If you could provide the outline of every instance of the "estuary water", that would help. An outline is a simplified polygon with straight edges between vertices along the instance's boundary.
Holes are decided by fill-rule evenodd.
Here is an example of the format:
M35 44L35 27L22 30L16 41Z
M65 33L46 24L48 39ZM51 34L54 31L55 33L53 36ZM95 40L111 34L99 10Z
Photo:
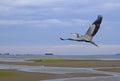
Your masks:
M48 59L52 58L65 59L91 59L104 60L120 60L120 55L0 55L0 61L7 62L25 62L27 60L34 58L50 58Z
M52 67L38 66L33 66L19 65L12 65L0 64L0 69L15 69L19 71L30 72L44 73L57 74L61 74L76 73L82 73L80 72L85 73L96 73L103 74L112 75L110 76L104 76L90 77L80 77L66 78L55 79L43 80L39 80L42 81L119 81L120 79L120 73L113 72L109 72L94 70L96 69L100 69L99 67L97 68L79 68L65 67ZM114 68L112 67L105 67L108 68ZM118 67L116 68L120 68L120 67Z
M113 72L109 72L94 70L96 69L100 69L99 67L97 68L80 68L64 67L51 67L39 66L35 66L19 65L14 65L0 64L0 69L15 69L20 71L31 72L47 73L56 74L60 74L75 73L82 73L80 72L89 73L96 73L105 74L109 74L112 76L106 76L90 77L81 77L65 78L56 79L42 80L43 81L120 81L120 73ZM6 56L0 55L0 61L5 62L28 62L25 60L28 60L34 58L51 58L66 59L90 59L105 60L120 60L120 55L51 55L53 56L49 55L51 56L47 55L31 55L33 56L19 55L20 56L12 55ZM105 67L108 68L115 68L113 67ZM116 67L116 68L120 68L120 67Z

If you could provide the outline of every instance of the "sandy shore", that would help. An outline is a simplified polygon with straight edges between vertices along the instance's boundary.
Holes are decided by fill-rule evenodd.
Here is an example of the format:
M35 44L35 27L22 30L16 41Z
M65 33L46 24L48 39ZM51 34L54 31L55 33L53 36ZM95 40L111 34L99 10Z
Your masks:
M1 73L6 72L12 72L12 74L10 75L4 76L6 75L2 76L0 74L0 80L3 81L37 81L49 79L65 78L80 77L86 77L101 76L108 76L104 74L92 73L76 73L62 74L55 74L41 73L30 72L26 72L14 70L0 70L0 72L3 72Z
M115 67L120 67L120 61L118 60L66 60L64 61L55 61L57 62L52 61L48 62L49 61L40 61L38 62L34 61L30 62L32 61L24 62L0 62L0 64L15 65L21 65L36 66L44 66L49 67L47 66L56 67L70 67L85 68L99 68L95 70L109 72L115 72L120 73L120 68L115 69L117 68ZM78 73L72 73L62 74L58 74L42 73L28 72L20 71L12 69L5 69L7 70L3 69L5 70L0 70L0 72L5 73L3 72L8 72L12 73L11 75L3 76L0 75L0 80L3 81L37 81L51 79L69 78L80 77L89 77L104 76L112 76L107 74L101 73L93 73L89 72L85 73L84 72ZM105 68L107 67L113 67L111 68Z

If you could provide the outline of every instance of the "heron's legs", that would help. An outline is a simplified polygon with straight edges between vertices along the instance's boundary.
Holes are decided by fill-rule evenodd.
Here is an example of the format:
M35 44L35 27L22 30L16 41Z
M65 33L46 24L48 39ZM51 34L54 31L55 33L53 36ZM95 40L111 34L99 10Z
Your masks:
M97 47L99 47L95 42L91 41L90 43L96 46Z

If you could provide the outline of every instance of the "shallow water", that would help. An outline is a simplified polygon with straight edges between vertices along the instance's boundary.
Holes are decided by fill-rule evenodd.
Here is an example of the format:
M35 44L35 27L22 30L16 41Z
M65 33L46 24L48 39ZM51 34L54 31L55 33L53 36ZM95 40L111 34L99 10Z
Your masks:
M111 72L107 72L94 70L95 69L100 69L98 68L77 68L63 67L51 67L37 66L32 66L18 65L12 65L0 64L0 69L15 69L20 71L31 72L45 73L58 74L74 73L82 73L80 72L89 73L95 73L108 74L113 76L105 76L91 77L81 77L67 78L56 79L42 80L43 81L119 81L120 79L120 73ZM114 68L112 67L105 67L108 68Z
M34 58L50 58L48 59L52 58L65 59L92 59L105 60L120 60L120 55L53 55L51 56L47 55L49 56L45 55L30 55L32 56L22 55L18 56L12 55L8 56L10 55L6 56L0 55L0 61L7 62L25 62L27 60Z
M27 58L0 58L0 62L27 62L24 60L27 60Z
M120 81L120 77L119 76L115 77L114 76L108 77L109 76L103 77L105 76L101 77L83 77L69 78L57 79L43 80L41 81Z
M22 71L30 72L34 72L45 73L60 74L73 73L87 72L93 72L95 71L90 68L77 68L63 67L51 67L37 66L32 66L18 65L8 65L0 64L0 69L14 69Z

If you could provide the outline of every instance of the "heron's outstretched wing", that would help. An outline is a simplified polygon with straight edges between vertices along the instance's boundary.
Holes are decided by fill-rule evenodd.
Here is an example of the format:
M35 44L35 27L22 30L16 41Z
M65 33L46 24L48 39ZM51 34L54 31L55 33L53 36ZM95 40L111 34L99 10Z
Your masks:
M102 21L102 16L98 16L97 20L95 20L88 30L85 35L88 35L93 37L98 31L100 27L100 25Z

